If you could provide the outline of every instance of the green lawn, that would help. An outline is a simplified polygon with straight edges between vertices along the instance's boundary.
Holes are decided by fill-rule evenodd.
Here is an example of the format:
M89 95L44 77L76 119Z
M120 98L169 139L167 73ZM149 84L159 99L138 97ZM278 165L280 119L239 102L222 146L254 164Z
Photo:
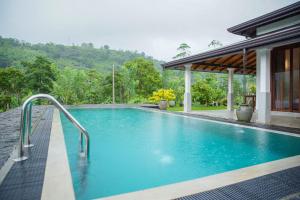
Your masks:
M193 105L192 108L192 110L219 110L226 109L226 106L213 106L197 105ZM171 111L183 111L183 107L181 107L177 105L174 107L168 107L168 109L166 110Z

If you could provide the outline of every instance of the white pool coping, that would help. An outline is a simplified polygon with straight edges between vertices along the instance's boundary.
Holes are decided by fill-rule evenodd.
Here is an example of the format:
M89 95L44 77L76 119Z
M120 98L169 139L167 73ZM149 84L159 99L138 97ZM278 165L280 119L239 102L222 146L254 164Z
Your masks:
M41 199L48 200L56 200L63 199L67 200L71 199L75 199L75 196L72 181L71 173L67 156L66 148L64 138L63 131L61 123L59 111L54 108L52 125L50 139L49 143L48 154L45 172L44 182L42 191L42 195Z
M128 193L101 198L107 200L128 199L132 200L137 199L172 199L210 190L220 187L240 182L294 167L300 166L300 155L295 156L243 168L205 177L177 183L157 187ZM48 155L42 195L42 199L75 199L74 191L71 174L66 151L62 126L60 118L59 112L56 108L53 114L53 118ZM282 134L291 136L300 137L299 135L292 133L242 125L223 122L172 113L152 110L138 107L133 107L138 109L165 114L174 115L187 118L191 118L204 121L208 121L235 126L265 131L272 133Z
M177 183L144 190L128 193L112 196L104 198L98 198L105 200L137 200L141 199L146 200L158 200L173 199L202 192L214 189L228 185L255 178L272 173L298 166L300 166L300 156L295 156L287 158L278 160L261 164L239 169L226 172L201 178Z

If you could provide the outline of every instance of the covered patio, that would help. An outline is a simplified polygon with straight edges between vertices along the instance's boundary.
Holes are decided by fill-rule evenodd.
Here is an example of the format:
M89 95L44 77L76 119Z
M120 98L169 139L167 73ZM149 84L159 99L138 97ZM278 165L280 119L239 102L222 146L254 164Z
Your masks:
M283 30L266 34L216 49L173 61L163 64L163 70L185 70L184 112L223 118L228 119L237 119L233 108L234 104L233 92L233 80L234 74L251 75L256 76L256 101L255 112L251 121L253 122L264 124L270 124L283 125L293 127L300 128L299 121L300 117L299 113L290 113L287 115L282 112L273 112L271 108L271 53L272 49L286 45L299 43L300 29L299 25ZM197 72L220 73L228 73L227 111L192 111L191 108L192 103L191 88L191 71ZM244 82L243 86L245 91L246 86Z

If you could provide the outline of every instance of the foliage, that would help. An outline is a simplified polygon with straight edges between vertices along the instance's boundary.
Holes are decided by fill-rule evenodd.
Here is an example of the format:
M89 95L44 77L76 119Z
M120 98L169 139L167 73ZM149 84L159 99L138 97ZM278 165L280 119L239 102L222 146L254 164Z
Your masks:
M13 67L10 67L6 68L0 69L0 110L4 110L9 109L12 107L17 106L21 103L21 98L24 93L25 93L26 89L26 87L24 87L25 83L25 77L24 72Z
M195 82L192 86L192 96L193 102L196 102L202 104L208 105L212 103L213 102L220 102L225 96L226 98L226 89L227 91L226 85L224 79L228 77L221 75L223 76L218 76L215 74L206 74L201 77L198 77Z
M34 94L39 93L49 93L53 95L61 102L65 104L89 104L112 103L112 64L115 64L115 97L116 103L145 103L149 102L149 97L153 95L151 99L156 102L162 99L170 100L183 101L184 89L184 72L180 71L165 70L161 73L157 68L159 61L153 59L142 53L113 50L107 45L96 49L92 43L84 43L79 46L70 46L58 45L51 43L34 45L13 39L5 39L0 37L0 112L20 105L25 99ZM226 103L227 89L228 79L226 74L196 73L192 73L192 99L194 103L203 104L208 105L213 102ZM242 81L242 76L236 75L233 81L235 102L239 105L243 100ZM188 56L190 47L184 43L177 49L181 53L178 57ZM247 75L248 90L254 94L255 77Z
M182 58L189 56L191 54L190 49L191 48L188 44L184 43L181 43L179 47L177 49L178 52L176 56L173 57L173 59Z
M212 96L213 90L212 88L206 81L199 79L192 85L192 94L193 102L198 102L198 103L207 105L212 102Z
M136 96L132 98L126 103L133 104L137 104L151 102L149 100L143 97L137 96Z
M224 46L223 45L220 41L216 40L212 40L209 44L208 47L212 48L216 48Z
M100 73L95 70L81 70L67 67L61 70L57 80L54 84L54 88L52 94L65 104L97 104L105 102L107 100L104 95L103 80L104 79L101 73Z
M110 71L112 64L120 65L129 60L139 57L144 57L144 58L152 61L157 69L160 69L160 65L163 61L156 60L149 56L146 56L144 52L139 53L136 51L132 51L116 50L110 49L108 45L105 45L99 48L94 47L93 43L84 43L78 46L74 45L69 46L58 44L51 43L43 44L32 44L22 41L16 39L8 38L2 38L0 35L0 67L6 67L11 66L22 67L21 61L30 62L34 61L37 56L41 56L46 57L52 62L59 68L67 67L95 69L103 73Z
M135 91L136 95L146 98L150 96L152 92L156 90L162 86L162 80L159 71L156 70L154 66L153 62L150 61L143 58L137 58L130 61L126 62L125 62L124 66L128 69L129 72L129 76L131 80L135 80L138 82L134 83L135 87Z
M152 93L154 94L148 99L152 102L158 103L159 102L162 100L166 100L168 101L175 100L176 97L173 90L171 89L160 89L158 90Z
M176 97L175 101L178 102L183 102L184 90L185 90L184 79L184 74L182 71L164 70L163 73L163 87L165 88L169 88L173 90Z
M249 86L248 92L249 90L250 94L256 94L256 85L252 84Z
M226 106L223 105L219 106L210 106L195 104L196 105L192 105L192 110L196 111L200 110L198 111L203 110L221 110L226 109ZM167 110L170 111L183 111L183 107L177 106L173 107L168 107Z
M55 68L50 61L43 57L38 56L34 62L33 63L29 62L23 62L22 64L26 69L25 74L27 82L28 88L32 90L34 94L35 93L50 93L53 87L53 83L56 79L56 75Z

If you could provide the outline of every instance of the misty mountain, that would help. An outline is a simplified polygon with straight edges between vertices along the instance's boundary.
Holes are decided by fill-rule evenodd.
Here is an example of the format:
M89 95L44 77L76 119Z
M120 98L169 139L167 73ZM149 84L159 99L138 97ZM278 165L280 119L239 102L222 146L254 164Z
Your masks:
M103 72L109 71L114 63L117 67L121 65L125 62L129 60L133 59L137 57L143 57L150 60L154 62L155 66L159 69L161 69L160 65L163 61L156 60L150 56L144 55L146 54L142 52L123 50L117 50L111 49L107 44L99 48L95 48L92 43L83 43L79 46L76 45L68 46L60 44L49 43L43 44L33 44L15 39L11 38L4 38L0 36L0 67L4 67L13 66L20 67L22 61L33 61L36 56L44 56L48 58L53 62L59 67L66 67L66 66L78 68L93 68Z

